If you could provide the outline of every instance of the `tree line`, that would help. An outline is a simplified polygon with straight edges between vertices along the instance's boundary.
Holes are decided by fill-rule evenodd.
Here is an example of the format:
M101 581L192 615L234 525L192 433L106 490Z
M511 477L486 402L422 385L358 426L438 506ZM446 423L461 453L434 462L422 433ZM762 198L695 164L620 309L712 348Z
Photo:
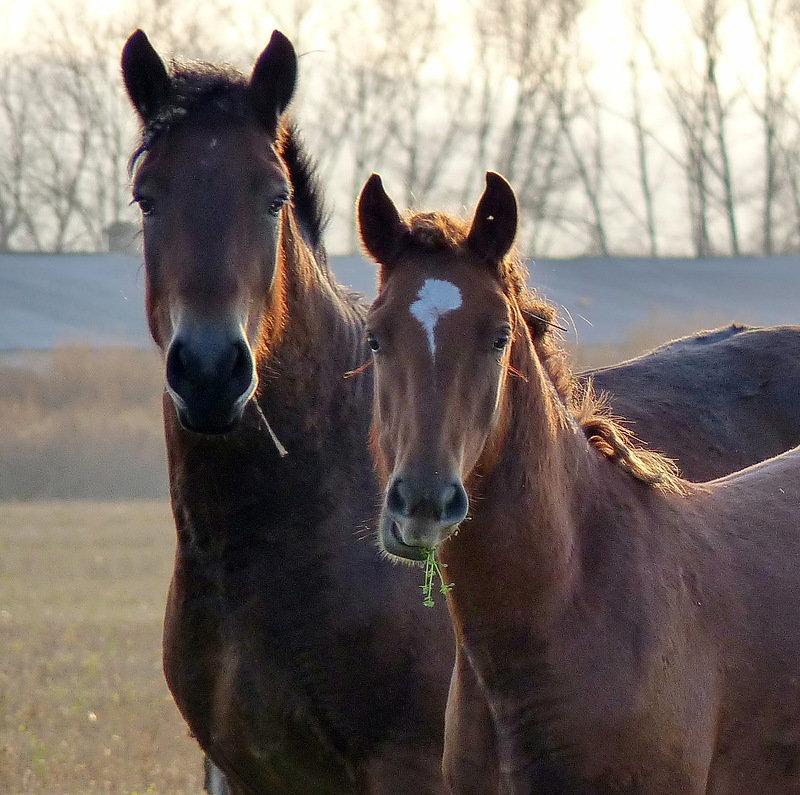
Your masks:
M247 70L275 27L285 31L301 55L301 88L293 108L312 154L317 158L332 210L329 246L336 253L358 250L352 205L369 172L379 170L396 201L416 207L462 208L479 191L485 169L503 172L519 193L523 222L520 244L525 253L542 257L582 255L719 256L794 253L800 245L800 4L795 0L683 0L669 4L654 0L492 0L437 3L426 0L344 0L328 4L289 0L279 8L212 0L199 7L185 0L142 0L109 19L41 0L24 37L0 49L0 251L97 251L106 249L108 231L116 224L137 221L129 196L126 162L135 140L135 120L122 92L118 55L129 32L142 26L162 54L232 62Z

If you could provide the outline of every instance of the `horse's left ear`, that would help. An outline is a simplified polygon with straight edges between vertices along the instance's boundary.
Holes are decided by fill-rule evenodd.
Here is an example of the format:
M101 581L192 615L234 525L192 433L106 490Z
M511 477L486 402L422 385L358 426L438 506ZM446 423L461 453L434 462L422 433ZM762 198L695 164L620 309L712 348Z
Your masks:
M249 92L251 104L258 118L271 134L275 134L279 118L287 108L293 96L297 77L297 57L293 46L287 37L275 29L267 46L256 61L249 83Z
M398 253L408 237L409 229L400 216L394 204L385 191L379 174L373 173L362 188L357 204L359 229L363 245L368 254L385 269L390 268L395 264Z
M499 174L492 172L486 172L486 187L476 209L467 239L468 247L483 260L491 264L498 264L508 252L513 244L517 232L518 214L516 197L510 184Z

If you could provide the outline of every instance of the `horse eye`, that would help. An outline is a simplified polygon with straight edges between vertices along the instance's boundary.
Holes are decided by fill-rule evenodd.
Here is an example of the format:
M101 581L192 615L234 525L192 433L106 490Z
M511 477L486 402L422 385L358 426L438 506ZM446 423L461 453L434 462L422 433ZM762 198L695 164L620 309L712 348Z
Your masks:
M497 335L494 340L492 346L494 351L498 352L502 352L507 346L510 338L508 332L504 332Z
M144 217L150 217L155 211L155 205L152 199L142 196L137 196L133 199L139 206L141 212Z
M283 194L273 199L268 208L269 214L276 217L279 215L280 211L285 204L288 200L288 195Z
M377 352L380 348L379 342L375 336L371 333L367 333L366 341L369 347L373 352Z

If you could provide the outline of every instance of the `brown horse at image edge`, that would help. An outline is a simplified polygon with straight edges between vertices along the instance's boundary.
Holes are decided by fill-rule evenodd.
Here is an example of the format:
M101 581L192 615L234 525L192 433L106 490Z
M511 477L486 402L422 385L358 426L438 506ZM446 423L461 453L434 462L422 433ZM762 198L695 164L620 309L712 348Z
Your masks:
M434 212L401 217L375 174L364 187L359 202L359 223L365 248L380 265L379 294L367 317L367 333L374 360L374 451L386 488L378 529L383 549L400 560L420 560L436 548L450 589L447 600L459 644L446 717L444 770L453 793L479 793L484 750L496 744L501 793L597 793L786 795L800 791L800 449L722 479L697 485L679 478L671 461L635 446L621 425L604 412L591 390L577 389L553 341L538 334L527 318L546 315L546 305L525 288L525 273L511 247L518 227L514 191L503 178L490 172L471 224ZM481 695L488 701L490 719L476 723L473 702Z

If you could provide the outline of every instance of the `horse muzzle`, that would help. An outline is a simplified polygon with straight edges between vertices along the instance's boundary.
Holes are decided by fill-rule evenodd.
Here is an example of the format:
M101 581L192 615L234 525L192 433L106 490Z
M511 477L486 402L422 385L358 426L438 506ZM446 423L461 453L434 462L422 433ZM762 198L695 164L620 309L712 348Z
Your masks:
M380 543L385 551L391 555L409 560L420 561L425 559L425 550L436 547L452 535L467 515L469 501L463 486L459 481L427 485L396 477L389 485L381 514L379 530Z
M233 430L241 418L247 403L254 394L258 382L252 352L245 338L231 339L217 331L174 337L166 356L166 385L181 424L187 430L197 433L211 435L223 434Z

